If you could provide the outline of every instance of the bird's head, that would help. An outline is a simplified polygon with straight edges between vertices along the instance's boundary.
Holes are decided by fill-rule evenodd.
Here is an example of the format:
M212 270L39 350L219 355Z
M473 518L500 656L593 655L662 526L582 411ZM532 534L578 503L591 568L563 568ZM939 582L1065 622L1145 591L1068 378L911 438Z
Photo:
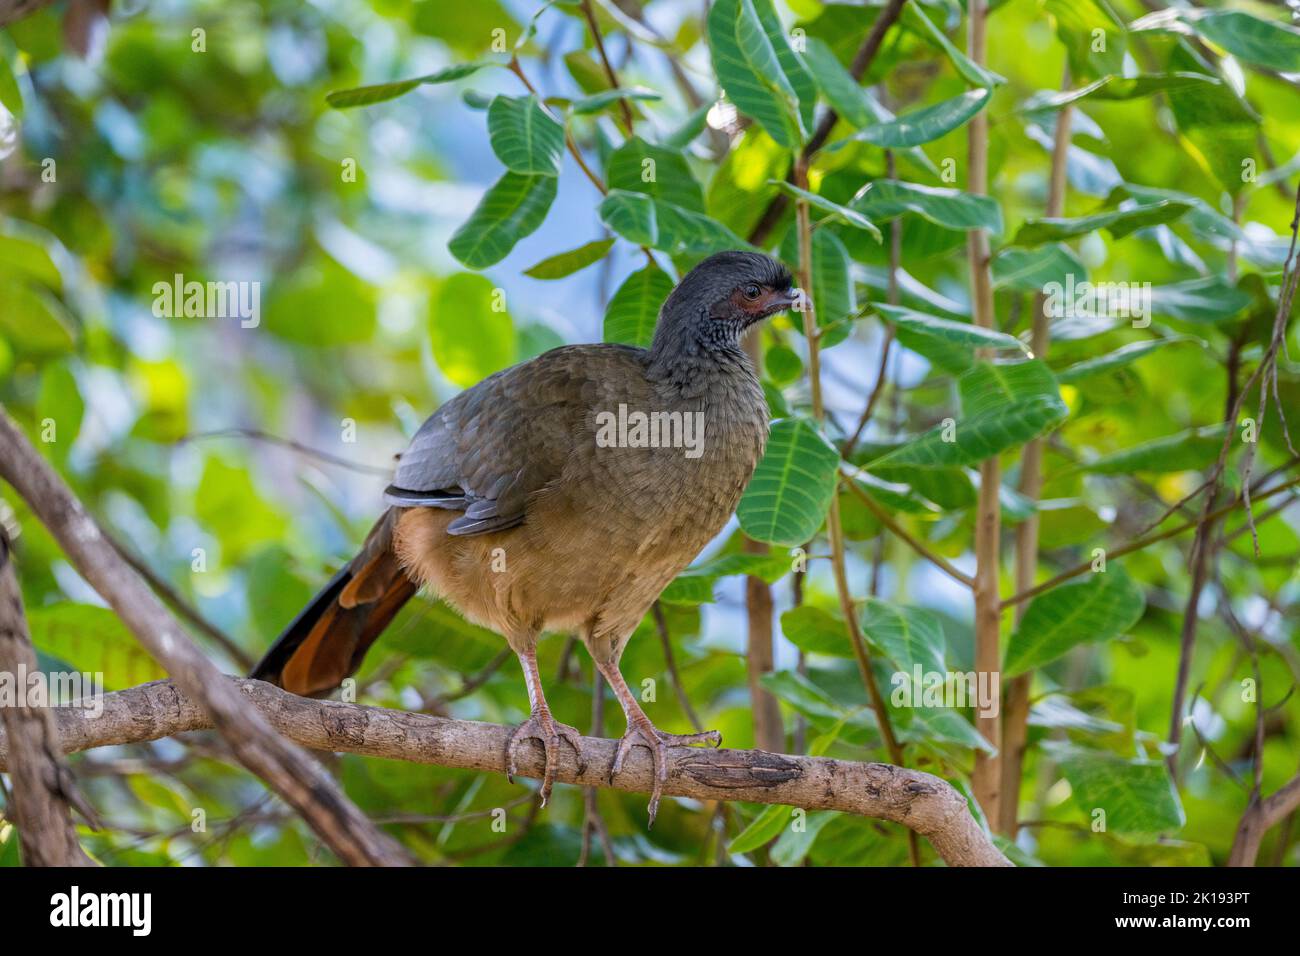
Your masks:
M800 291L794 288L790 271L774 258L757 252L730 251L715 254L704 260L686 275L667 298L660 312L653 348L656 352L734 349L739 343L745 331L763 319L792 308L800 299Z

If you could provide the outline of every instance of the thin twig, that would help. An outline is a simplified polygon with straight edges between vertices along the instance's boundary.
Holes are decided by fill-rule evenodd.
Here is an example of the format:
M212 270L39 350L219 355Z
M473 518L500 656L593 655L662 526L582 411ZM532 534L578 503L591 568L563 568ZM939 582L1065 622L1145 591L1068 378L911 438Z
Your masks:
M174 443L178 446L200 440L228 437L238 437L251 439L284 447L320 461L346 468L355 472L386 477L391 476L392 469L355 462L311 447L290 439L283 438L257 429L233 427L184 435Z
M1003 608L1023 602L1046 592L1073 578L1091 571L1092 561L1084 561L1044 582L1002 600ZM1201 520L1190 521L1159 533L1136 538L1117 548L1107 551L1107 560L1123 556L1176 536L1199 525ZM1296 477L1280 485L1254 495L1254 501L1263 500L1300 484L1300 477ZM1210 513L1210 519L1215 520L1229 513L1241 503L1241 496L1237 496L1230 502Z
M883 526L924 558L955 580L969 588L974 588L974 578L957 568L945 558L933 551L912 535L854 481L852 474L842 473L846 485L881 522Z
M621 89L619 78L607 54L603 37L589 0L581 0L581 9L588 26L601 63L612 88ZM620 97L619 101L623 123L623 130L626 136L632 136L634 123L630 106L626 97Z
M888 4L878 15L863 43L855 55L849 70L850 75L859 82L866 73L877 55L887 31L898 19L907 0L889 0ZM789 196L784 192L778 192L769 203L749 237L751 243L761 246L789 206ZM838 113L833 109L828 109L821 119L812 135L801 151L800 157L806 165L825 143L839 118ZM786 182L795 183L793 168Z

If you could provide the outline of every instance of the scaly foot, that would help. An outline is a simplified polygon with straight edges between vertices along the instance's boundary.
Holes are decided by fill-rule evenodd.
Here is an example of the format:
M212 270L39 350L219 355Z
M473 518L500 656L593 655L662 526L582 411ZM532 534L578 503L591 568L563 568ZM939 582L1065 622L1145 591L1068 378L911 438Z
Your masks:
M642 723L638 721L631 724L619 743L609 776L611 782L622 767L625 758L634 746L643 746L650 750L653 762L654 780L649 809L649 824L651 828L655 821L664 783L667 779L668 769L667 748L697 744L711 744L715 747L720 746L722 739L720 732L715 730L691 734L672 734L660 731L647 719Z
M548 711L534 712L530 718L515 728L508 740L506 748L508 781L512 782L517 771L517 747L526 739L538 739L543 745L546 760L541 792L541 803L544 808L549 799L556 773L560 739L564 739L572 746L578 758L578 773L584 772L587 766L583 758L580 739L582 735L577 729L554 720Z

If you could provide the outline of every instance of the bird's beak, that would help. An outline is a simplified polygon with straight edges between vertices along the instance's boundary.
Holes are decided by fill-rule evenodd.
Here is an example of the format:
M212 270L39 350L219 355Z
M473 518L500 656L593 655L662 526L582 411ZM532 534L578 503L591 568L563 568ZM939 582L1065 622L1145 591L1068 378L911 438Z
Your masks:
M801 304L805 299L803 291L797 287L775 293L772 299L770 309L772 314L794 309L802 312Z

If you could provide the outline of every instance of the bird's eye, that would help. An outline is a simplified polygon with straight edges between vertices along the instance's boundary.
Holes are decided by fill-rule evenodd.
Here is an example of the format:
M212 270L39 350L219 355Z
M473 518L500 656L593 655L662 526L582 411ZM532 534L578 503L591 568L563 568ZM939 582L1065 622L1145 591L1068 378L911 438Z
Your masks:
M756 300L760 295L761 291L758 285L754 284L750 284L743 289L745 297L751 300Z

